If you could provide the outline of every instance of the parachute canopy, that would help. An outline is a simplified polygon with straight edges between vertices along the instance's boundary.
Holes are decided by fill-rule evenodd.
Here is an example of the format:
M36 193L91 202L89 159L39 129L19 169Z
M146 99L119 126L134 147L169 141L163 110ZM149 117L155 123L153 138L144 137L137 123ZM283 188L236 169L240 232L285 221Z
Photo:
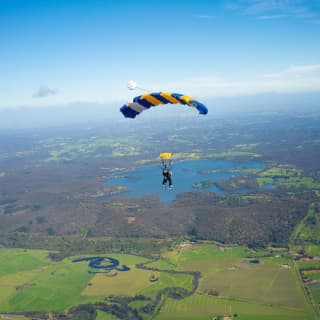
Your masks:
M135 81L131 80L129 81L128 82L127 86L129 90L133 90L136 89L137 85L137 83Z
M172 162L172 153L170 152L162 152L164 153L160 153L160 158L163 165L164 166L169 166L167 167L171 166Z
M168 160L172 158L172 153L168 152L163 152L165 153L160 153L160 159L164 160Z
M199 113L204 115L208 113L207 107L203 104L195 99L191 97L176 93L164 92L158 92L156 93L148 93L135 97L132 102L129 102L121 107L120 110L124 116L130 118L134 118L142 112L152 107L164 104L179 104L186 105L190 107L195 108L199 111Z

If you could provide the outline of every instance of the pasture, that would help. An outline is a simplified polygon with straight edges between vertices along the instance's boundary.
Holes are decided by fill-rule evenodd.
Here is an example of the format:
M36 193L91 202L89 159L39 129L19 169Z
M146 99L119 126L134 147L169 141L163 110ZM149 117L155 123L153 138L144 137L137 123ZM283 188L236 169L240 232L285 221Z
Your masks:
M142 294L151 297L155 297L160 290L170 286L177 286L185 288L188 290L192 290L192 276L181 274L171 274L164 272L154 272L146 270L138 269L132 266L132 269L128 272L120 272L114 277L110 277L106 274L96 274L85 289L81 292L82 296L94 296L123 295L132 296ZM154 282L150 282L150 278L151 274L155 274L158 280Z
M310 308L306 301L301 285L292 264L291 260L278 253L270 257L258 257L259 264L250 263L251 257L255 254L244 247L226 247L209 244L194 244L191 248L180 249L166 253L166 258L176 265L176 270L186 270L201 271L201 277L199 281L199 286L196 292L198 295L198 299L205 301L224 301L229 300L233 303L239 301L257 306L257 312L252 314L252 318L257 317L260 311L268 306L270 317L265 319L272 319L273 310L280 317L274 317L274 319L289 318L295 319L290 314L302 315L306 314L307 320L310 313ZM167 309L167 302L170 304L176 304L176 310L180 310L179 304L183 308L189 309L187 301L193 301L194 297L190 297L182 301L172 301L167 299L164 307L162 311ZM251 319L249 313L242 319ZM173 317L178 319L181 311ZM162 313L160 319L168 317ZM186 311L186 315L194 307L190 306L190 310ZM200 308L202 313L207 308ZM223 311L218 307L217 312Z
M5 275L19 273L17 272L32 270L39 268L47 264L46 257L49 253L47 251L39 250L14 249L13 249L0 249L0 277Z
M0 249L0 312L39 311L66 312L69 308L83 303L103 301L110 295L133 296L141 294L153 298L163 289L169 287L181 287L189 291L193 288L192 275L183 272L200 271L201 275L195 294L179 300L163 296L160 310L155 319L207 319L214 316L236 314L238 319L312 319L310 308L305 299L302 288L291 261L280 253L269 257L259 257L260 253L256 252L258 263L249 263L256 253L243 247L229 247L208 243L184 243L169 251L163 252L161 259L151 262L146 258L125 254L107 254L101 255L119 260L120 266L125 265L129 267L130 271L121 271L122 268L96 274L92 273L87 261L73 263L71 260L87 256L69 257L57 263L48 259L48 251L11 249ZM136 264L146 263L146 266L160 269L156 271L136 268ZM113 316L99 311L97 319L113 319ZM132 301L132 306L138 309L143 305L143 301ZM310 278L318 279L318 273L313 273ZM150 281L152 275L158 279L154 282ZM318 297L316 286L313 294Z
M289 307L297 307L303 309L306 305L304 299L303 293L297 283L294 272L290 268L290 266L280 265L269 263L267 259L263 259L259 265L253 265L246 262L241 262L234 264L225 266L225 269L217 271L208 272L201 280L199 288L199 292L203 293L207 293L211 290L216 290L220 296L236 299L242 299L263 304L281 305Z
M117 317L112 315L113 314L108 313L98 310L97 312L97 316L95 320L117 320Z
M0 312L37 311L64 311L70 307L82 303L100 301L104 298L100 296L99 290L94 286L90 287L89 294L81 294L86 291L89 283L94 280L95 275L88 273L89 268L87 262L77 263L72 263L71 257L58 262L54 262L47 259L48 252L36 250L4 249L0 249ZM116 255L115 253L114 257L120 260L121 264L125 264L134 268L135 263L141 263L148 260L144 258L128 255ZM108 283L108 293L102 292L101 294L113 294L119 286L119 282L117 282ZM144 278L148 279L150 273L143 270L138 270L146 273ZM129 296L131 288L127 288L125 292ZM149 286L149 280L145 281ZM132 276L129 270L128 274ZM126 272L117 272L120 274Z
M271 168L259 173L258 176L257 181L260 187L268 184L273 185L284 188L304 188L316 190L320 190L320 184L312 178L304 176L302 170L290 165L286 165L282 164Z
M13 250L0 249L0 265L0 312L41 311L66 311L69 307L89 302L103 301L107 295L120 295L133 296L137 294L143 294L154 298L160 290L170 286L182 287L188 290L192 290L192 276L184 274L172 274L165 272L156 272L136 268L135 264L147 262L146 258L123 254L115 254L107 255L119 260L121 265L127 265L131 270L125 272L114 270L108 273L104 272L95 274L87 273L90 269L87 260L73 264L72 260L80 257L70 257L58 262L54 262L47 259L48 252L44 251L11 249ZM157 281L151 283L150 278L153 273L157 277Z
M307 244L306 243L303 247L307 254L311 256L320 256L320 245Z
M46 266L39 269L35 269L31 277L26 277L24 272L20 278L21 282L17 285L10 284L12 293L5 301L1 301L1 311L11 312L18 311L35 311L39 310L48 311L63 311L73 305L81 303L86 301L79 294L93 276L87 273L87 266L80 264L72 266L70 261L64 261L57 263L49 262ZM4 279L1 278L0 286L4 283Z
M223 299L199 294L195 294L182 300L177 300L166 298L163 306L156 320L167 320L171 319L180 320L203 320L212 319L217 316L229 316L234 315L234 319L244 320L269 320L273 319L280 320L312 320L313 318L311 314L306 313L303 309L291 308L254 303L247 301L243 301Z
M312 270L308 271L304 271L303 274L305 277L309 279L309 281L308 285L312 294L314 300L316 304L320 305L320 270Z

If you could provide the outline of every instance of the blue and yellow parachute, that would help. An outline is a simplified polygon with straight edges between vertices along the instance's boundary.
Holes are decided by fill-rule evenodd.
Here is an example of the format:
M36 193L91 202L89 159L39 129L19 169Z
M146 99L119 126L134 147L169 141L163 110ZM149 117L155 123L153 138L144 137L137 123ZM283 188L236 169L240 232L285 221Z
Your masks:
M195 108L199 111L199 113L204 115L208 113L208 109L205 105L191 97L176 93L164 92L160 92L156 93L148 93L135 97L132 102L129 102L121 107L120 110L124 116L130 118L134 118L142 112L152 107L164 104L179 104L186 105L190 107Z

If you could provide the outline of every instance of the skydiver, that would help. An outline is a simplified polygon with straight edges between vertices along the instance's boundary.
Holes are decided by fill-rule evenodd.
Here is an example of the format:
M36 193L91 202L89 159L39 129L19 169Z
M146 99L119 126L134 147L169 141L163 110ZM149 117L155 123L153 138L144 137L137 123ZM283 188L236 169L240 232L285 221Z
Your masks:
M173 184L172 186L172 173L167 165L168 164L164 164L163 170L162 172L163 178L162 185L165 186L168 181L169 184L169 188L172 188Z

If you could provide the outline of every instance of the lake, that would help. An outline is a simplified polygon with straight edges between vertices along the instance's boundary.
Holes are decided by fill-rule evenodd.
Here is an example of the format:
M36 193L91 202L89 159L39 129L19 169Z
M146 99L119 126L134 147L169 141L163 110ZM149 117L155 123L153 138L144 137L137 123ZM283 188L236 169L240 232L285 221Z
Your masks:
M233 170L249 168L258 169L264 169L264 164L259 161L253 161L243 162L227 160L188 160L177 162L172 165L172 172L173 188L169 189L162 186L162 169L161 165L155 166L138 167L133 172L126 172L113 178L107 180L107 184L124 186L128 189L120 194L136 197L146 195L158 195L163 203L169 204L176 198L177 193L199 190L193 188L193 184L206 180L212 179L219 180L225 180L238 174L230 171ZM225 192L214 185L211 185L201 190L213 192L217 194L225 194ZM239 190L235 192L244 193L251 190Z

